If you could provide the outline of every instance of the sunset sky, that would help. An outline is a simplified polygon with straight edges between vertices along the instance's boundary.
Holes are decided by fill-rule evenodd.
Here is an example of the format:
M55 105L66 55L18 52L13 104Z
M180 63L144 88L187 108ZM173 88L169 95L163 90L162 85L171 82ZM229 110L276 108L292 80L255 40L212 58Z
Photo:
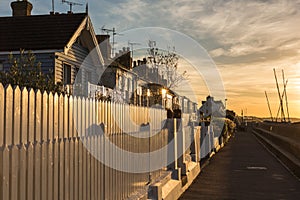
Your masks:
M96 32L101 33L100 29L104 25L108 28L114 27L120 32L135 28L146 27L159 27L171 29L185 34L193 39L203 46L216 64L222 78L226 93L227 103L228 108L235 110L239 115L242 109L247 110L247 115L264 116L269 116L269 113L264 93L265 89L268 93L273 114L277 112L279 101L272 68L276 68L281 90L283 90L281 72L284 68L285 75L288 80L287 91L289 101L290 115L294 117L300 117L300 0L161 0L89 0L89 13ZM51 9L51 0L30 0L34 7L32 14L48 14ZM10 0L0 0L0 16L11 16ZM55 7L57 12L66 12L69 8L59 0L55 0ZM85 6L75 6L74 12L85 12ZM197 98L202 101L207 94L203 92ZM85 4L85 0L73 0L73 1Z

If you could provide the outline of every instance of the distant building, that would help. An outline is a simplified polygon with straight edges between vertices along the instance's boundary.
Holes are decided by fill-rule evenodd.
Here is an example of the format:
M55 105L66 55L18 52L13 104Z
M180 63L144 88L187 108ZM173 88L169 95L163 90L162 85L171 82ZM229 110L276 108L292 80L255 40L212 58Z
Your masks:
M189 99L167 92L165 94L162 92L167 84L167 80L159 72L158 68L154 68L148 65L146 59L134 61L132 59L130 49L125 47L117 53L111 57L111 53L112 49L109 35L96 35L90 18L87 13L74 13L70 12L63 14L50 12L50 14L44 15L31 15L32 5L29 1L15 1L11 3L12 12L12 16L8 17L0 17L0 71L8 71L11 66L8 56L12 54L17 58L20 54L20 49L27 51L32 51L36 57L36 62L41 62L41 68L43 73L52 75L55 83L62 83L65 87L69 94L75 91L83 95L87 95L92 98L99 96L110 96L112 101L148 106L158 103L160 103L169 108L176 104L180 105L186 112L195 110L196 104L193 104ZM160 98L154 100L154 95L160 95ZM152 84L159 84L159 88Z
M215 101L214 98L215 97L207 96L206 101L202 101L202 105L199 110L199 111L201 118L207 118L211 116L216 116L225 117L225 107L222 101Z
M83 63L88 54L94 49L94 55L95 59L85 62L80 78L82 82L88 80L92 80L96 81L97 77L94 72L97 68L101 68L104 64L104 59L98 45L97 37L93 29L90 17L85 13L81 13L75 14L71 13L65 14L52 13L48 15L31 15L32 4L27 1L16 1L11 3L13 16L9 17L0 17L0 64L3 70L7 70L11 67L7 56L11 53L16 56L20 53L20 49L30 50L35 54L37 62L42 62L42 72L52 74L56 83L60 82L66 85L70 85L74 84L75 78L79 69Z

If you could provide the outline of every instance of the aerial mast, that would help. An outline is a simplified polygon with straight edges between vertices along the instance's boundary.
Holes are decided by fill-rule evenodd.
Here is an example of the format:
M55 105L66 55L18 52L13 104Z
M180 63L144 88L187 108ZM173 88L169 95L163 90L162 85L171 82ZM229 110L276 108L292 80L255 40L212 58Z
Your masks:
M70 1L64 0L62 0L62 3L65 3L69 5L70 7L69 13L72 13L72 10L73 6L79 5L80 6L84 5L83 4Z
M52 0L52 10L53 14L55 11L54 4L54 0Z
M131 43L129 39L128 44L128 46L132 47L131 48L132 55L131 56L133 60L133 56L134 52L133 54L134 49L134 45L142 45L140 43L132 42Z
M115 35L123 35L118 33L117 33L114 27L111 29L104 28L104 25L101 29L102 31L107 33L108 36L111 31L112 35L112 57L116 56L114 54L115 47L114 49L115 41Z

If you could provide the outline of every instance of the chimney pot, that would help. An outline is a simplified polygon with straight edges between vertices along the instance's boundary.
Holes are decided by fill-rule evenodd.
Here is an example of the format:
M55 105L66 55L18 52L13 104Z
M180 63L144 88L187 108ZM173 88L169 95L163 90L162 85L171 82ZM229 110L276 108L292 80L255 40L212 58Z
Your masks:
M26 0L22 0L24 1L15 1L11 3L12 13L13 16L30 16L31 14L32 8L33 8L32 4L28 1Z

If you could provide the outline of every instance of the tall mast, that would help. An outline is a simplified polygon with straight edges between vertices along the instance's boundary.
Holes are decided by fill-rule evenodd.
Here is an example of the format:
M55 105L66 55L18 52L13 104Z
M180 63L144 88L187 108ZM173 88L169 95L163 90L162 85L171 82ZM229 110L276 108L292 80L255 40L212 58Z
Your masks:
M285 84L284 90L284 94L286 103L286 107L288 118L288 122L290 122L290 119L288 105L288 101L286 87L288 79L287 81L286 79L286 85L285 82L284 70L282 70L283 83Z
M283 107L283 103L282 98L280 92L279 86L276 74L275 68L273 69L276 82L277 90L278 90L278 94L280 102L281 116L281 122L283 117L284 122L285 120L285 116Z
M272 122L273 122L273 118L272 113L270 106L269 101L266 90L265 92L265 95L266 97L269 110Z
M284 84L284 88L283 92L281 96L281 100L282 99L284 98L284 94L286 90L286 85L287 87L288 80L286 80L286 82ZM276 123L278 118L278 117L281 110L281 106L279 106L276 117Z

